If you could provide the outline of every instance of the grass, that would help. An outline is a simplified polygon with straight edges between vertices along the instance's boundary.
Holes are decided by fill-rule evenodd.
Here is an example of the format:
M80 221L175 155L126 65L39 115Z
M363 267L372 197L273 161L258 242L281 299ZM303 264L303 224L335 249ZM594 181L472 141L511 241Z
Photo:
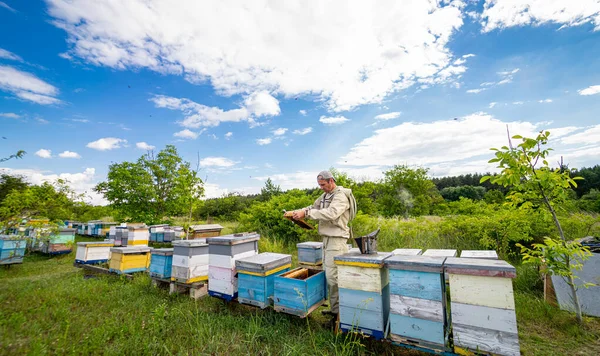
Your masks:
M370 340L346 334L336 335L327 328L325 318L315 311L307 320L269 310L264 310L207 297L195 301L184 295L169 295L167 291L152 286L148 277L142 273L130 281L120 276L107 276L85 279L81 270L73 267L74 254L50 258L40 255L27 256L23 264L0 269L0 354L109 354L195 355L214 354L294 355L390 355L395 354L420 355L420 353L397 347L385 342ZM537 274L528 267L520 266L515 283L518 324L522 351L525 355L600 354L600 319L586 318L586 327L578 327L573 315L548 305L540 299ZM265 240L261 242L261 251L278 251L291 249Z

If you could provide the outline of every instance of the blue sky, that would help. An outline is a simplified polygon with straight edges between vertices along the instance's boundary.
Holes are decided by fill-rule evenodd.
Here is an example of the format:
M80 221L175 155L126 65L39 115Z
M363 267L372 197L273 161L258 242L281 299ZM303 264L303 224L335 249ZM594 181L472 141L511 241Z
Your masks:
M3 158L21 148L29 153L22 159L2 163L4 171L23 175L35 183L60 177L69 180L76 191L87 194L89 202L104 203L90 188L105 178L110 163L136 159L149 149L159 150L173 143L184 158L195 165L198 155L208 197L230 192L255 193L269 176L284 189L314 187L316 172L333 166L359 179L375 179L396 163L427 167L432 177L490 171L488 148L506 144L506 124L513 134L532 135L543 128L552 130L553 162L561 156L572 167L596 165L600 156L600 0L542 0L448 1L330 2L309 7L303 2L256 1L242 6L236 1L200 2L72 0L22 1L0 0L0 125L2 134L0 154Z

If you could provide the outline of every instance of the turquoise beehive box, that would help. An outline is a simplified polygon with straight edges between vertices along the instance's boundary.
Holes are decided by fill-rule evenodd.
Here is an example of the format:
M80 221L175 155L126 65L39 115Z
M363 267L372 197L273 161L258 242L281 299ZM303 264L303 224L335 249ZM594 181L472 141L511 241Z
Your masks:
M164 248L160 249L153 249L151 252L151 258L150 262L149 271L150 276L157 278L166 279L170 280L172 272L173 253L174 249L172 248Z
M274 281L276 276L289 270L291 266L291 255L266 252L242 259L236 260L236 269L238 273L238 301L243 304L247 304L265 308L271 305L274 294Z

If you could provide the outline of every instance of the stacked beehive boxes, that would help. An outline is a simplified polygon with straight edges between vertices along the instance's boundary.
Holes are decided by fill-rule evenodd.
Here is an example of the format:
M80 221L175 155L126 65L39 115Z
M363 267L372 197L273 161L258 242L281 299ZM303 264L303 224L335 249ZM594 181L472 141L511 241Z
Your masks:
M516 276L516 269L506 262L498 260L466 258L448 258L445 263L445 272L449 277L451 304L451 317L455 352L463 352L467 350L503 355L520 355L519 344L512 281Z
M379 339L383 338L389 315L389 280L388 271L384 266L384 260L392 254L384 251L373 254L350 253L334 257L334 261L338 269L340 328L344 331L358 331Z
M322 269L323 261L323 242L304 242L297 244L298 254L298 262L300 266L305 267L317 269Z
M127 246L147 246L149 241L149 232L148 228L144 225L135 225L133 226L128 226L127 241Z
M297 268L275 276L274 281L274 308L276 311L294 315L301 317L305 317L325 302L325 272L321 270L301 267Z
M164 248L160 249L152 249L151 254L151 259L149 269L149 273L151 277L163 279L171 279L174 248Z
M174 248L172 265L171 280L188 284L208 280L209 258L209 246L205 242L194 240L179 240L171 242Z
M258 242L260 235L253 233L228 235L217 237L208 238L209 250L209 295L227 300L231 300L237 298L238 286L238 281L235 261L239 259L252 256L258 254Z
M89 242L77 242L77 248L75 262L79 264L94 264L108 262L111 257L110 249L115 246L113 241L104 241L100 242L93 241Z
M87 227L87 225L88 224L82 223L78 226L77 230L77 234L81 235L85 235Z
M5 265L13 264L22 263L25 252L26 246L26 240L24 237L15 235L0 235L0 264Z
M150 263L150 248L146 246L129 246L127 247L114 247L110 249L111 255L109 270L115 273L121 274L146 271Z
M166 226L164 231L163 242L171 242L175 240L175 230L174 228L170 226Z
M75 241L75 229L71 228L59 228L58 232L51 234L48 238L44 240L42 245L41 252L49 254L60 254L71 253L73 245Z
M436 257L417 255L413 256L397 255L386 259L385 264L389 271L390 287L390 338L394 341L418 346L439 351L446 351L448 343L446 304L446 293L443 272L445 257Z
M149 228L150 232L150 236L149 241L154 242L165 242L164 239L165 229L169 226L166 224L161 224L157 225L151 225Z
M236 269L238 273L238 301L243 304L247 304L265 308L271 305L274 292L274 279L277 275L285 272L289 270L291 266L291 255L265 252L249 257L236 260Z

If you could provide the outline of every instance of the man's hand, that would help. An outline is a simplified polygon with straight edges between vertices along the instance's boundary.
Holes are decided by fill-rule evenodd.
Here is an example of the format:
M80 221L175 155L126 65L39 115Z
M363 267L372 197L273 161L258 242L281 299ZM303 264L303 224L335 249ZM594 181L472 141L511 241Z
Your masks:
M295 210L293 213L292 217L297 220L301 219L305 217L305 210L303 209L299 210Z

